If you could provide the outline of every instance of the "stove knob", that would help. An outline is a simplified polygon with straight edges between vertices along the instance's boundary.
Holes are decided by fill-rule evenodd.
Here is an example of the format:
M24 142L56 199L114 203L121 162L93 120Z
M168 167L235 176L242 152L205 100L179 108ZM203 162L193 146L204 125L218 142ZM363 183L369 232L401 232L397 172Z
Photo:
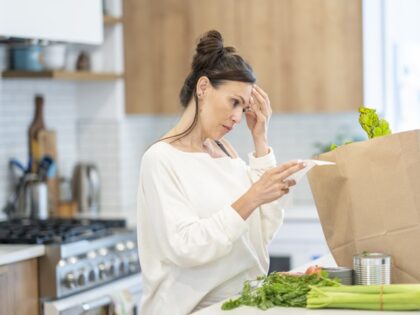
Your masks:
M107 271L106 273L106 267L104 263L100 263L98 266L99 272L99 277L100 279L104 279L105 278L107 274L106 275Z
M94 282L96 279L96 275L94 270L90 270L92 271L89 271L88 276L88 281L90 282Z
M130 272L132 272L132 273L137 271L138 267L138 258L136 254L133 255L132 254L129 260L129 265L128 267Z
M110 264L108 267L108 275L111 276L115 276L116 271L115 268L114 264Z
M84 286L86 283L86 275L84 273L80 273L78 277L78 278L77 282L79 286Z
M67 287L68 289L72 289L76 287L76 281L74 273L70 272L66 274L64 279L63 282L66 288Z
M118 265L118 269L120 274L124 274L127 271L126 264L124 261L121 261Z

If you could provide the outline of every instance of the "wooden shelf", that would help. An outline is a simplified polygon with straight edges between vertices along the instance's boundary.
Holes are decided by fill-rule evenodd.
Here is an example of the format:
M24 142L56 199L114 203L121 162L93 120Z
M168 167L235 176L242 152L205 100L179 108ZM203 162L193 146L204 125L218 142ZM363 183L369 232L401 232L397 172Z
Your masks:
M121 74L110 72L100 72L78 71L41 71L37 72L33 71L5 71L1 73L1 78L19 78L23 79L28 78L42 78L64 80L80 80L101 81L114 80L118 79L123 78L123 74Z
M121 17L117 17L109 15L104 15L103 18L104 25L107 26L115 25L123 22L123 18Z

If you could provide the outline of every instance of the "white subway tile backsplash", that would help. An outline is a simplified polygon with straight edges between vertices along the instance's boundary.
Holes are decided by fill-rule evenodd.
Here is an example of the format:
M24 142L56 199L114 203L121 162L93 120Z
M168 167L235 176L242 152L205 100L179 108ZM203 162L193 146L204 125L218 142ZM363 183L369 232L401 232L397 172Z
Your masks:
M57 130L58 140L59 167L62 175L71 176L73 167L77 161L93 162L98 165L101 177L102 189L101 193L102 211L106 216L124 215L132 226L135 222L136 198L141 156L147 148L176 124L179 115L165 116L140 115L124 116L115 104L115 95L124 91L120 84L95 83L83 84L72 82L60 82L48 80L0 80L0 173L0 206L4 205L9 190L7 161L11 157L15 157L27 163L27 130L33 116L33 97L38 93L45 95L45 120L48 127ZM338 133L356 136L363 134L358 123L358 114L354 113L322 114L276 114L270 119L269 142L274 149L279 163L298 158L310 158L319 151L315 146L316 142L326 143L334 141ZM253 150L253 144L244 119L228 137L242 158L247 161L247 153ZM310 203L313 199L306 179L295 188L294 203ZM94 97L96 90L100 97ZM94 89L95 93L86 93Z

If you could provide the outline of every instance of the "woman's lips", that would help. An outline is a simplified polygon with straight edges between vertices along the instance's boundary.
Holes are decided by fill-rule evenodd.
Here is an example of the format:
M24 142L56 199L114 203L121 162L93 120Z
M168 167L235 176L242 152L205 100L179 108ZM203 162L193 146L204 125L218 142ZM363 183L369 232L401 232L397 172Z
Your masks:
M231 131L232 129L233 128L225 125L222 126L228 131Z

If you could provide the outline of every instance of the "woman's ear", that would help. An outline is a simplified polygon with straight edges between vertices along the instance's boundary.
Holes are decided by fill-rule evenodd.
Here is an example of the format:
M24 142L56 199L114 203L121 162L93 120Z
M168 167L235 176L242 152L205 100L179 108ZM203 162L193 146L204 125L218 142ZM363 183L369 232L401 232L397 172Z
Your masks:
M210 84L208 77L204 76L201 76L197 82L196 91L197 96L200 97L204 96Z

